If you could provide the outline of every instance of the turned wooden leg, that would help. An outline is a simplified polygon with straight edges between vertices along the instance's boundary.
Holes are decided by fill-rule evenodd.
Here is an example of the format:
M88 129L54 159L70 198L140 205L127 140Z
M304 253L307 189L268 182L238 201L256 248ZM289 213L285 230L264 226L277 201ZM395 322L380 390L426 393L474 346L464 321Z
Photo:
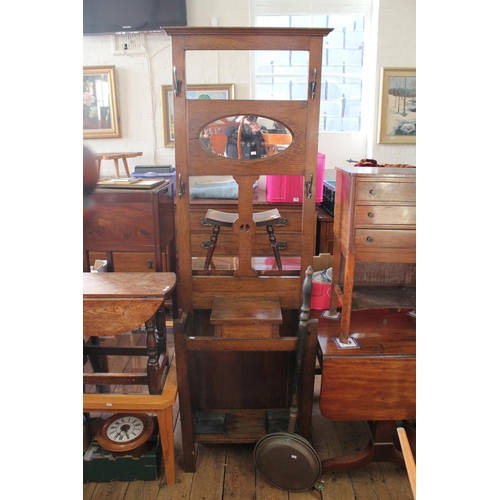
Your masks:
M146 348L148 359L147 365L148 387L150 394L159 394L161 391L161 387L159 363L157 351L156 328L155 313L146 323Z
M168 359L167 347L166 342L166 319L165 306L161 306L156 313L156 330L158 350L159 353L165 353Z

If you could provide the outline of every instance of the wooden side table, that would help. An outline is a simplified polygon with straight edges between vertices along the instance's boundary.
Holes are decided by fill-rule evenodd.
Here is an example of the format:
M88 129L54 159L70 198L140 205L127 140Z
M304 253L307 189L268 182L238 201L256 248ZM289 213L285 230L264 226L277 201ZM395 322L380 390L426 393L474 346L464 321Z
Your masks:
M128 165L127 158L132 158L142 156L142 152L120 152L116 153L103 153L95 155L98 174L100 175L101 160L113 160L114 162L116 174L116 178L120 178L119 167L119 160L121 159L123 163L127 177L130 177L130 174Z
M344 471L366 466L372 462L391 462L398 466L405 466L401 452L393 446L397 421L416 419L416 318L410 316L403 310L379 309L375 310L352 311L351 326L354 332L350 340L355 340L359 347L340 349L333 339L341 336L341 322L319 316L322 311L312 311L311 317L318 319L318 357L322 371L320 399L320 412L326 418L333 421L363 421L369 426L372 437L364 448L350 455L332 457L322 461L323 471Z
M176 286L176 275L171 273L83 273L83 332L85 336L118 335L146 323L147 339L145 348L128 346L107 347L96 345L83 347L93 353L99 353L100 347L102 353L106 353L106 349L110 349L112 354L120 355L128 349L129 355L148 355L147 373L84 373L84 383L100 383L122 385L148 384L149 393L83 393L83 412L110 412L155 413L157 417L167 485L175 484L175 472L173 426L173 407L177 397L177 382L175 356L169 366L165 338L165 317L161 313L166 294Z

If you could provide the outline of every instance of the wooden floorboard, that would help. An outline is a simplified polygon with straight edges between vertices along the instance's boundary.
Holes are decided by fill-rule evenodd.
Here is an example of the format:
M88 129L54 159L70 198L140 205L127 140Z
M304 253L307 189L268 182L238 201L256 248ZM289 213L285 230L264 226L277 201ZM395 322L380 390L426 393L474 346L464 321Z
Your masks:
M88 482L83 485L83 500L291 500L413 500L411 489L406 470L389 463L373 463L364 468L345 472L326 472L321 476L324 486L322 490L311 489L305 492L287 492L271 486L255 467L253 459L254 444L195 444L197 473L187 473L183 471L181 426L177 401L174 407L174 438L176 483L170 486L166 485L163 468L159 479L151 481L136 480L129 482L114 481L107 483ZM368 427L362 422L332 422L322 416L319 409L319 393L321 376L317 374L316 379L312 423L312 437L313 445L321 460L335 456L345 455L362 449L368 441ZM128 369L142 369L141 364L131 363ZM130 340L135 343L145 342L139 335Z

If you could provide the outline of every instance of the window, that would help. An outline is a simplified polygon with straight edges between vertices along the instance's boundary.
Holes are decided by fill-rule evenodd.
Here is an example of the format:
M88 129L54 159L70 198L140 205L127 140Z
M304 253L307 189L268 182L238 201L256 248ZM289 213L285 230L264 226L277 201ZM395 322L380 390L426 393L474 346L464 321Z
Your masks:
M255 15L255 25L261 27L326 27L335 29L324 39L319 132L357 132L361 131L362 110L363 70L365 50L365 14L298 14L296 15ZM282 99L287 100L304 99L307 91L307 55L300 52L274 51L258 51L255 57L255 98L260 99Z

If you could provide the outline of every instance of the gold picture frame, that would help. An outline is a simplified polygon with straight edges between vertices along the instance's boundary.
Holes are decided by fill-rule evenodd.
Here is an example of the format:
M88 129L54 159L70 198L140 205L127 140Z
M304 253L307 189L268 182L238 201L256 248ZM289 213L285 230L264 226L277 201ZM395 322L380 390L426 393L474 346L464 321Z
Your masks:
M116 138L120 136L115 71L115 66L94 66L90 67L83 67L83 139Z
M186 99L207 99L230 100L234 99L234 83L230 84L214 84L192 85L187 85ZM174 121L173 94L172 85L161 85L161 101L163 122L164 147L175 147Z
M416 68L382 68L381 77L380 109L378 143L383 144L416 144Z

